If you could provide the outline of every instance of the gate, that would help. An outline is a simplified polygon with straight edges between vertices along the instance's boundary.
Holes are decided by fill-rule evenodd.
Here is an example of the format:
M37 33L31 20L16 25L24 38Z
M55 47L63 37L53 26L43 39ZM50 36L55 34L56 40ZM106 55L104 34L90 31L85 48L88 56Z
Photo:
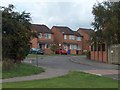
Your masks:
M116 45L111 45L108 49L108 63L116 64L120 64L120 44L114 44Z

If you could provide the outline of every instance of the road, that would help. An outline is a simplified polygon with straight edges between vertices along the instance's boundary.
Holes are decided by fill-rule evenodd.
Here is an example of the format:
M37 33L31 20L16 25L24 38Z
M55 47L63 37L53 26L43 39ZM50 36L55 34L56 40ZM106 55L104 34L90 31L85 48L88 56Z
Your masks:
M91 61L86 59L86 61L84 56L73 56L65 55L61 55L59 56L47 56L43 58L38 58L38 65L44 67L56 69L59 69L73 71L81 71L94 74L102 76L110 77L114 79L118 79L118 73L117 66L115 65L111 65L103 63ZM77 59L83 63L81 64L80 62L79 64L71 62L70 59L76 60ZM32 63L36 65L37 64L36 60L32 60Z

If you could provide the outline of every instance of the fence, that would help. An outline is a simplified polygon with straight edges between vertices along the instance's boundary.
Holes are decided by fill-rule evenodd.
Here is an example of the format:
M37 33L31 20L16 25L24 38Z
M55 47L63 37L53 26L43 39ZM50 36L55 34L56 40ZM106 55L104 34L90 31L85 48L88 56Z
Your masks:
M111 45L108 49L108 63L116 64L120 64L120 44L114 44L116 45Z

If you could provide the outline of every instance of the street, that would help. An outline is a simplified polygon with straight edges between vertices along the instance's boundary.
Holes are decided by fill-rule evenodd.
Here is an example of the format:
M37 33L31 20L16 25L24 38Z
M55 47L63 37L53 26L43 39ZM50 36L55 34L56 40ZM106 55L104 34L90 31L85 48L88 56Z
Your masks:
M114 79L118 79L118 66L116 65L102 63L93 61L87 60L85 56L72 56L66 55L63 55L59 56L47 56L43 58L38 58L38 65L42 67L52 68L55 69L59 69L73 71L81 71L89 73L94 74L101 76L103 76L110 77ZM74 62L76 59L81 62L82 62L82 64L80 63L78 64L70 61L70 59L73 59ZM36 60L32 60L32 62L31 63L35 65L37 64L37 61Z

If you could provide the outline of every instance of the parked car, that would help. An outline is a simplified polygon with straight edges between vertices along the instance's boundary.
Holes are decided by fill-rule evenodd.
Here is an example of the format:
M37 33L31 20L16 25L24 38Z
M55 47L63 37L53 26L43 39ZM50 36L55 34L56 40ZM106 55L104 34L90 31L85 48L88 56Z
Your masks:
M42 54L43 55L44 54L44 50L43 50L39 48L31 48L30 51L30 53L35 54Z
M63 49L58 49L58 51L57 49L55 53L58 54L63 54L67 55L67 51Z

